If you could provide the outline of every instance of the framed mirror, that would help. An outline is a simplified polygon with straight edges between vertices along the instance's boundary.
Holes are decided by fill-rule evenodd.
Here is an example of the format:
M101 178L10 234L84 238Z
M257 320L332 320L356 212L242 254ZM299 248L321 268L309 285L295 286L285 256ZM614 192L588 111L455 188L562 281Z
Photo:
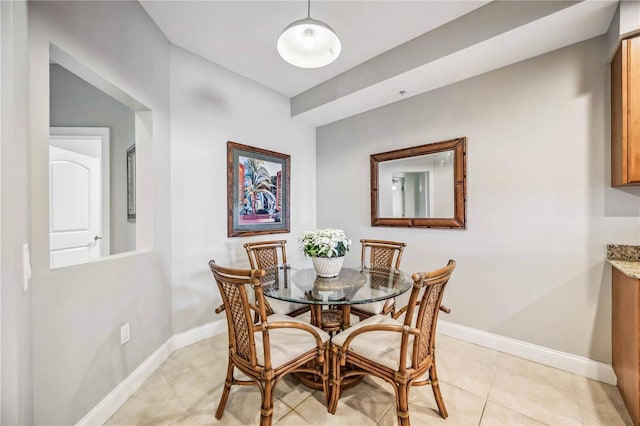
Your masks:
M444 228L466 228L466 137L375 154L370 156L371 183L371 226Z

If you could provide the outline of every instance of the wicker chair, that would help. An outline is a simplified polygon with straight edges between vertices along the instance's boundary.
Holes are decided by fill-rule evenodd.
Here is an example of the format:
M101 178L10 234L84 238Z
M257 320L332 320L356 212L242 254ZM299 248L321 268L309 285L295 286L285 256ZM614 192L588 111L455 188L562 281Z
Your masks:
M362 247L361 256L361 268L392 268L399 269L402 258L402 253L407 244L399 242L362 239L361 242ZM395 307L395 299L392 298L385 301L355 305L351 306L351 313L357 316L361 320L377 314L393 314Z
M261 269L274 271L274 269L269 267L287 263L285 245L287 240L277 240L273 241L253 242L244 244L249 260L251 269ZM310 310L309 305L294 303L290 303L273 299L269 301L265 300L265 305L268 316L274 313L283 314L294 317L298 316ZM280 252L280 257L277 253Z
M271 425L276 384L285 375L292 372L304 372L316 375L322 383L326 400L329 401L329 335L320 329L300 320L279 314L274 314L267 317L265 306L262 302L264 298L260 279L266 274L264 270L252 270L232 269L219 266L212 259L209 264L220 292L227 318L229 343L229 353L227 374L221 398L215 415L218 420L222 417L232 385L257 385L260 389L262 400L260 426ZM245 285L251 285L255 293L256 305L250 305ZM234 367L238 369L251 380L238 380L234 378ZM254 324L252 310L258 311L260 320Z
M445 287L456 265L455 260L450 260L446 266L431 272L413 274L412 278L414 282L409 302L394 318L383 315L375 315L359 323L334 337L332 341L333 361L333 387L328 411L335 413L338 403L342 381L353 376L369 374L379 377L393 385L396 396L396 411L399 425L406 426L410 424L409 417L408 396L411 386L420 386L430 384L441 416L445 419L448 415L440 390L436 370L435 349L435 333L438 316ZM402 314L406 314L403 322L395 319ZM418 306L416 320L412 318Z

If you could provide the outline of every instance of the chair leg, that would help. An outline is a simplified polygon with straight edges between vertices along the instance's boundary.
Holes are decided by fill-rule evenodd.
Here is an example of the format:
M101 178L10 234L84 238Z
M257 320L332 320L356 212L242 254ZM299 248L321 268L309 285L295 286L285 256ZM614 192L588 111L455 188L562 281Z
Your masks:
M324 361L322 367L322 375L323 391L325 398L325 402L328 408L331 401L330 386L329 367L331 361L332 363L332 359L330 357L329 347L327 343L324 350Z
M435 356L429 371L429 373L433 394L440 413L441 417L445 419L449 416L443 400L439 385L439 382L437 377Z
M233 382L233 376L234 366L230 358L228 362L227 376L226 376L224 388L215 415L216 418L219 419L222 417L228 398L231 386Z
M271 426L272 422L274 402L275 380L269 379L264 381L264 389L262 395L262 404L261 413L260 426Z
M407 384L398 384L396 391L396 409L398 424L400 426L410 426L409 414L408 401L408 395L409 389L411 385Z
M336 347L332 346L332 354L331 358L332 368L332 373L330 395L330 401L328 405L328 412L335 415L341 391L340 363L339 359L338 350Z

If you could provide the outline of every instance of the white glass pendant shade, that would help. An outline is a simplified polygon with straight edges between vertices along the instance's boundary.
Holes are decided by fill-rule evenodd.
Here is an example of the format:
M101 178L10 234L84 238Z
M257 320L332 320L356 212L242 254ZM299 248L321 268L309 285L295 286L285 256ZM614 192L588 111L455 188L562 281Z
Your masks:
M303 68L317 68L325 66L336 60L340 53L341 49L341 44L339 38L331 28L326 24L320 21L310 18L306 18L294 22L287 27L280 36L277 43L277 49L282 58L289 63L295 66Z

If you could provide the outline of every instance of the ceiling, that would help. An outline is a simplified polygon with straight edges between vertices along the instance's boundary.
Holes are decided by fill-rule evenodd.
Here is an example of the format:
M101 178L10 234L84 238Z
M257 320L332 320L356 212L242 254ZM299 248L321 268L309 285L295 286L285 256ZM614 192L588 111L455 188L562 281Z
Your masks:
M172 43L291 98L293 115L315 125L321 125L399 100L399 91L405 91L405 98L605 33L614 14L617 1L588 0L583 2L558 1L354 1L311 1L311 16L329 24L341 38L342 53L334 63L320 69L300 69L287 64L277 53L276 42L283 29L291 22L306 17L307 1L147 1L140 3Z

